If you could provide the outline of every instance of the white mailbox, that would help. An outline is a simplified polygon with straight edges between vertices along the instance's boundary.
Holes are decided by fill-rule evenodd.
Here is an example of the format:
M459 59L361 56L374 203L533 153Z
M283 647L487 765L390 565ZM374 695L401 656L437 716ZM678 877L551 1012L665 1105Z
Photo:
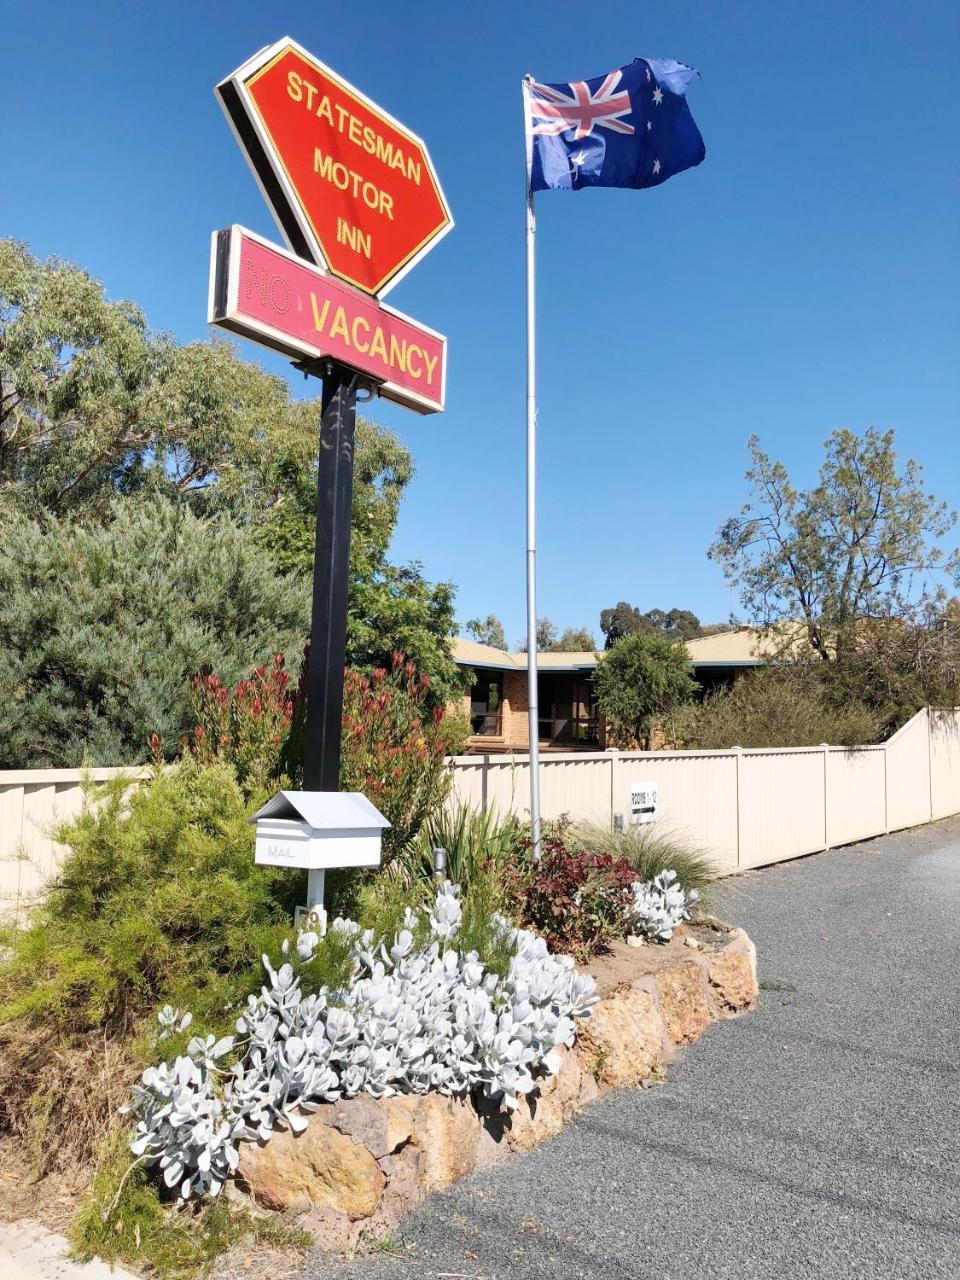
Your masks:
M657 809L657 783L653 781L642 781L631 784L630 825L639 825L651 823L655 820Z
M256 825L255 863L264 865L285 866L315 870L350 867L375 867L381 865L381 831L391 825L367 798L359 793L282 791L265 804L251 819Z

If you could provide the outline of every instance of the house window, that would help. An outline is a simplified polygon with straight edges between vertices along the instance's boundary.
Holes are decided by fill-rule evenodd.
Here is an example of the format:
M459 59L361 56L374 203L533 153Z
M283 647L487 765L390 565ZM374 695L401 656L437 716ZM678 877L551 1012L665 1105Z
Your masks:
M479 673L471 692L471 731L474 736L499 736L502 732L502 690L503 678L501 673Z

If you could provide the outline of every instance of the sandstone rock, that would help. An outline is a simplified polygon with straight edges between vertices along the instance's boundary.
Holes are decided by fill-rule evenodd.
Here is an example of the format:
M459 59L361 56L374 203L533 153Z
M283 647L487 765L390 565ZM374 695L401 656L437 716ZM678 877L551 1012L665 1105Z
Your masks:
M325 1205L313 1205L308 1212L301 1215L297 1220L297 1226L306 1231L311 1235L317 1247L325 1251L333 1253L350 1252L354 1250L359 1240L361 1228L366 1225L365 1220L356 1224L345 1214Z
M378 1207L386 1180L374 1157L366 1148L313 1116L303 1134L296 1136L288 1130L277 1132L265 1144L243 1143L240 1148L239 1174L249 1187L258 1203L270 1209L311 1211L318 1207L342 1214L350 1221L369 1217Z
M318 1119L368 1148L372 1155L378 1160L396 1148L409 1137L409 1133L398 1132L403 1126L390 1125L392 1114L389 1109L389 1100L377 1100L367 1094L360 1094L353 1098L340 1100L325 1107L317 1112Z
M691 935L687 935L684 939L684 944L688 947L695 950L700 949L700 943L696 938Z
M430 1094L420 1096L408 1095L392 1098L385 1101L389 1116L391 1138L404 1131L408 1137L399 1141L412 1141L421 1151L420 1178L425 1192L444 1189L468 1174L474 1167L479 1139L479 1124L476 1113L470 1101Z
M752 1006L757 999L758 991L756 972L756 953L754 944L743 930L737 929L731 935L731 941L709 962L708 977L712 993L721 1015L728 1017Z
M697 1039L712 1021L713 1017L707 994L705 979L702 969L695 960L678 963L660 970L655 977L661 1013L669 1035L674 1044L681 1045Z
M474 1168L478 1171L486 1169L502 1161L512 1153L506 1138L506 1132L502 1123L495 1121L487 1123L481 1121L479 1126L478 1143Z
M577 1055L563 1047L557 1051L563 1059L560 1071L556 1075L543 1080L537 1092L520 1101L519 1107L512 1113L505 1127L506 1144L511 1151L527 1151L560 1132L564 1125L581 1107L580 1096L583 1069Z
M645 941L641 936L630 934L632 935L627 935L626 940L627 945L633 948L639 948L645 945Z
M581 1060L603 1085L612 1088L634 1085L648 1074L661 1055L663 1039L663 1023L655 1001L648 991L632 988L613 994L595 1006L590 1017L581 1027L578 1034Z
M379 1161L380 1167L387 1179L387 1184L375 1215L363 1223L364 1232L374 1237L390 1234L425 1197L426 1193L420 1173L423 1156L422 1150L411 1142Z

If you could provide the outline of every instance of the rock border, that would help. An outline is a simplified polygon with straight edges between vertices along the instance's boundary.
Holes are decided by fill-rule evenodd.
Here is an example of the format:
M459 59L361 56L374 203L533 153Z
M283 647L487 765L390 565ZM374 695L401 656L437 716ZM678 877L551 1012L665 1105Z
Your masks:
M237 1190L248 1193L261 1209L293 1212L322 1249L344 1252L388 1234L430 1194L555 1136L576 1113L611 1090L663 1078L663 1065L675 1057L678 1049L696 1040L713 1022L733 1017L753 1007L758 995L755 945L744 931L705 921L685 935L691 954L624 983L599 1001L589 1018L580 1023L574 1048L561 1051L562 1066L511 1114L481 1098L450 1098L438 1094L404 1095L377 1100L366 1094L318 1107L301 1136L286 1130L275 1133L268 1142L241 1144Z

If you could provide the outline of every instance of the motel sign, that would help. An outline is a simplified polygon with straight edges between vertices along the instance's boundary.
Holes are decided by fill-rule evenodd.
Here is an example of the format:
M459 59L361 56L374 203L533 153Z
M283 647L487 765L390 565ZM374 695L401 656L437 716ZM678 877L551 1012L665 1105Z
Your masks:
M302 373L322 379L310 654L307 675L302 797L317 796L331 814L340 806L339 777L357 392L380 395L423 414L443 411L446 373L446 338L383 303L381 299L454 224L427 150L419 138L288 37L254 55L216 86L215 94L286 241L286 250L236 225L213 233L208 309L209 322L289 356ZM322 882L314 880L310 906L323 919Z
M424 142L288 37L257 54L216 87L216 94L291 250L358 288L380 296L394 286L454 224Z
M367 373L377 384L379 395L421 413L442 411L444 404L446 338L239 226L235 226L214 235L209 322L297 359L329 357Z

